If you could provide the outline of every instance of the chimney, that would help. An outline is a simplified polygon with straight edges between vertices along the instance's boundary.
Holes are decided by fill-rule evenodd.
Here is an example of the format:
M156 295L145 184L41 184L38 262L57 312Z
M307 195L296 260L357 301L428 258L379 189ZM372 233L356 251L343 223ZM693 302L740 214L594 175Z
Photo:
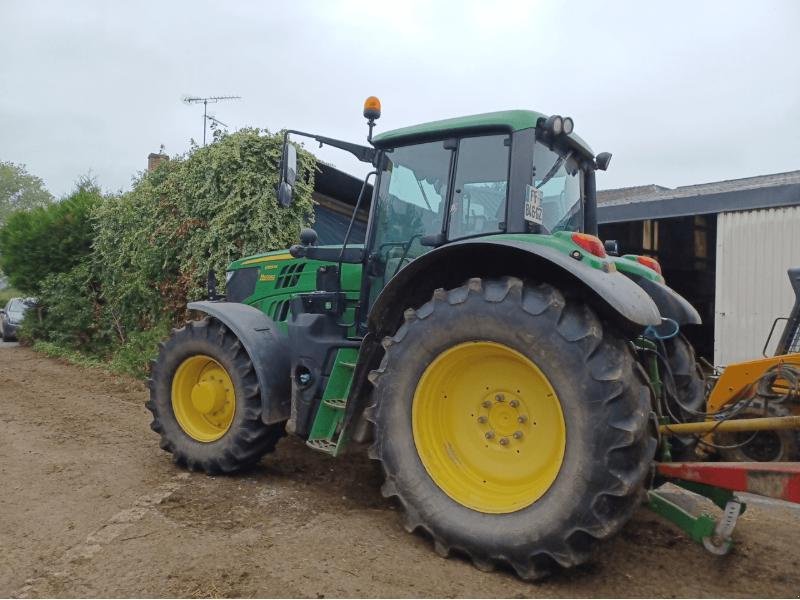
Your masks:
M169 160L169 157L163 152L164 146L162 145L160 149L159 153L150 153L148 156L148 172L152 172L163 162Z

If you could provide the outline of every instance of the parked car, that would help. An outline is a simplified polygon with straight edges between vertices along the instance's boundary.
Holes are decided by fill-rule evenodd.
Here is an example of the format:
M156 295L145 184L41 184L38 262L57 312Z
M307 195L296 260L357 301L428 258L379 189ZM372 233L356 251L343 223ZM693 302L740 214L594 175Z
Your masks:
M26 311L35 304L35 300L31 298L24 298L16 297L10 299L4 308L0 309L0 335L3 341L9 341L16 340L18 331L24 317Z

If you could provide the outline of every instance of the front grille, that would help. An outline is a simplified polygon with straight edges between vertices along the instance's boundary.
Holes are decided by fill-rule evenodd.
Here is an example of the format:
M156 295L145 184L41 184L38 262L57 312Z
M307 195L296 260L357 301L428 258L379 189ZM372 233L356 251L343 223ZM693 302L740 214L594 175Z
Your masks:
M305 262L287 264L282 268L277 278L275 288L278 289L282 289L294 287L299 283L300 275L303 271L306 265Z

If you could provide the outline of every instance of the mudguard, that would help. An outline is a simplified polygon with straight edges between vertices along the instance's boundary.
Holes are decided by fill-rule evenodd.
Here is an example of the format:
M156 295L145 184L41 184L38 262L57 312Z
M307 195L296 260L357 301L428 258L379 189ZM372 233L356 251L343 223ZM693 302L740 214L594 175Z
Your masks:
M680 325L701 324L702 319L696 309L684 298L668 286L639 275L628 273L628 277L648 293L655 303L662 317L672 319Z
M596 269L579 260L543 244L497 237L466 239L439 247L412 261L391 279L376 299L369 316L369 329L379 334L393 333L392 328L397 326L403 310L428 300L434 288L461 285L467 277L513 275L547 281L566 290L573 290L582 295L605 317L615 322L634 335L640 333L645 327L662 323L660 313L652 298L638 285L616 270L609 261L607 270Z
M262 402L262 420L268 425L288 420L290 414L291 390L291 376L290 351L287 336L279 330L275 323L262 312L251 306L239 303L200 301L188 303L188 308L204 313L220 321L236 335L252 361L259 385Z

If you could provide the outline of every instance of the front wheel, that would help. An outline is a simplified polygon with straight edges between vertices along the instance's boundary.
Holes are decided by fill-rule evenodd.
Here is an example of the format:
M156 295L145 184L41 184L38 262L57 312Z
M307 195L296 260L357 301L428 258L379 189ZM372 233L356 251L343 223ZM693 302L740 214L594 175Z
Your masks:
M256 463L266 453L272 451L284 431L284 424L265 425L261 419L262 411L260 391L252 362L237 337L223 324L213 319L207 318L199 321L191 321L184 327L174 330L170 338L160 346L160 353L153 365L150 383L150 399L145 405L153 414L151 428L161 435L161 447L172 454L176 463L194 470L200 470L210 473L229 473Z
M453 550L467 554L479 568L491 568L499 562L509 563L523 579L539 578L556 568L585 563L598 542L616 533L633 514L656 447L650 424L650 398L647 385L627 343L603 326L591 309L582 302L567 300L550 285L529 286L514 278L499 280L472 279L461 288L435 292L433 299L417 310L406 310L406 320L394 337L385 340L386 353L379 369L372 374L375 402L370 417L376 425L376 441L371 454L382 462L386 478L383 494L397 497L405 509L409 532L421 527L433 537L436 550L445 556Z

